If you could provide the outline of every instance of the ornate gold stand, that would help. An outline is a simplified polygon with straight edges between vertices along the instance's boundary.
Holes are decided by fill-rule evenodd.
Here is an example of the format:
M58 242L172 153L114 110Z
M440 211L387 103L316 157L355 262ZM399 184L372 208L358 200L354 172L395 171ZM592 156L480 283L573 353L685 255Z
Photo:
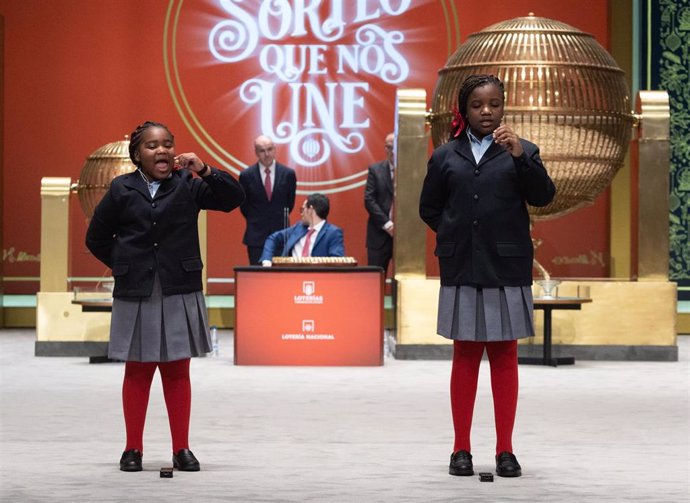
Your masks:
M46 178L41 181L41 245L40 290L37 294L36 323L37 340L36 345L36 355L65 354L73 354L73 348L68 350L55 344L56 341L72 343L89 342L107 342L110 318L109 314L95 313L82 313L81 306L72 305L74 294L68 288L69 226L69 200L71 189L71 178Z
M72 303L74 295L68 284L69 244L69 200L72 189L71 179L44 177L41 184L41 247L40 290L37 294L36 321L36 329L37 337L35 351L39 356L100 356L104 354L109 335L110 321L110 313L82 312L82 306ZM199 229L202 257L205 263L207 250L206 239L206 212L202 211L199 215ZM104 297L104 292L80 292L79 297L83 299ZM203 282L206 290L206 274L204 269Z
M583 306L582 311L553 313L553 344L567 346L568 352L580 359L663 360L677 360L676 331L676 285L668 280L668 124L669 118L668 97L665 92L641 92L638 97L638 126L633 143L633 167L638 173L637 183L632 185L633 199L638 205L633 213L633 270L638 272L633 280L606 279L600 280L563 280L559 287L559 296L577 296L577 286L589 286L592 303ZM438 278L426 278L424 265L420 258L425 256L425 247L415 241L414 249L404 248L396 256L397 306L397 335L396 358L447 358L451 355L449 342L435 334L439 286ZM399 173L396 179L396 208L417 208L426 162L406 162L407 153L426 149L425 123L408 111L425 107L425 96L416 93L417 106L398 107L397 124L406 124L405 135L399 135L397 144ZM426 233L418 228L416 216L414 223L396 220L406 225L396 224L395 248L404 247L408 239L417 239ZM540 335L522 343L521 350L527 352L530 345L541 344ZM542 320L536 319L536 334L542 334Z

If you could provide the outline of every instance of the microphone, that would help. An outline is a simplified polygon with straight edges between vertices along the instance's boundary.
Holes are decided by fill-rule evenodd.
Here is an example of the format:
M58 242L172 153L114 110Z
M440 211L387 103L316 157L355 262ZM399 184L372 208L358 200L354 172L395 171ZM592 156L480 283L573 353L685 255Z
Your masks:
M289 207L283 207L283 228L284 232L283 241L283 248L280 256L286 256L287 250L288 229L289 227Z

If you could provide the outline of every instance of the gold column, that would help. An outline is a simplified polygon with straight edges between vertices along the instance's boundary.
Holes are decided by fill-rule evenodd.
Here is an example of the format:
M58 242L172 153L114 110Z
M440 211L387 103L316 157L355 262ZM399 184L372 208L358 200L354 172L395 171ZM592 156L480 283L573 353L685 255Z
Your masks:
M207 220L207 211L201 210L198 216L198 229L200 248L200 254L202 262L205 266L202 270L202 282L204 294L208 294L207 280L208 276L208 266L207 262L208 250L207 233L208 235Z
M640 91L637 96L636 111L640 119L636 135L632 142L633 158L637 157L637 162L633 163L633 183L631 187L633 198L637 197L632 214L632 275L639 280L667 280L669 271L669 170L670 158L669 127L670 115L668 94L664 91Z
M616 278L630 278L631 270L631 257L630 253L631 231L630 223L631 219L631 166L629 150L624 159L622 168L617 172L611 184L610 223L609 227L610 243L610 276ZM628 89L633 88L632 75L636 74L633 65L633 49L631 41L638 34L633 28L633 2L629 0L609 0L609 22L610 44L609 51L625 74L625 81Z
M40 257L40 292L67 292L69 240L69 199L71 179L62 177L43 177L41 181L41 234Z
M395 211L394 258L396 279L401 275L426 276L426 227L419 217L418 211L420 194L424 176L428 153L428 136L426 132L426 91L422 89L399 89L396 94L396 119L395 134L396 142Z
M427 165L429 139L426 129L426 92L422 89L403 89L396 92L396 131L395 224L394 247L396 292L396 338L398 347L414 344L425 344L436 345L443 342L435 333L435 323L439 284L438 279L426 279L426 226L419 217L419 198Z

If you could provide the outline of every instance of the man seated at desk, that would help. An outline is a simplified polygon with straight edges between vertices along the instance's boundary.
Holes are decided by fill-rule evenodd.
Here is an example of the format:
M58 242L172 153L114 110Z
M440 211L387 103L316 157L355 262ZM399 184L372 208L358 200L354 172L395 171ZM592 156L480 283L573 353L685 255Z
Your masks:
M264 266L271 266L273 256L294 257L341 257L345 255L344 248L343 231L338 227L326 221L330 208L329 200L324 194L316 193L307 197L301 207L301 221L290 227L273 233L266 239L260 263Z

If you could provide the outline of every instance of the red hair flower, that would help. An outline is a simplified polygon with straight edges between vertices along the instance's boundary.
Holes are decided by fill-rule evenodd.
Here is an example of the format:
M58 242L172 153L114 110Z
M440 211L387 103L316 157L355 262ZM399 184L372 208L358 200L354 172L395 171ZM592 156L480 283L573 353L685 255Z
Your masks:
M454 107L452 111L453 113L453 119L451 123L451 133L454 138L458 137L464 128L464 120L457 107Z

